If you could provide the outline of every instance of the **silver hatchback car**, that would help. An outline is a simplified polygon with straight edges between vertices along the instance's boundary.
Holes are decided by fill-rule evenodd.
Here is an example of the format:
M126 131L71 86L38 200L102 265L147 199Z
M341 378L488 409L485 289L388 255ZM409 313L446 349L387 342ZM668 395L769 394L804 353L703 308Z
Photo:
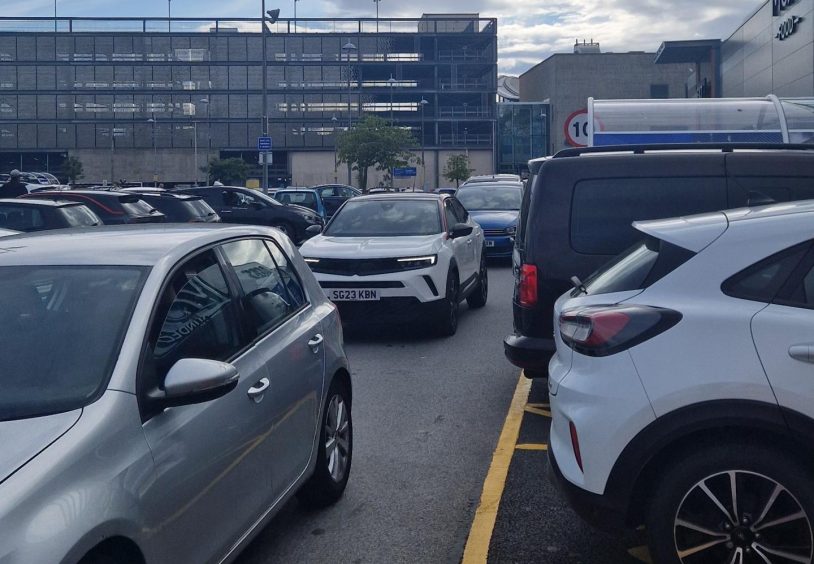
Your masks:
M248 226L160 226L108 227L5 237L0 240L0 541L0 563L210 563L230 560L294 493L312 507L337 502L346 487L352 461L351 382L339 318L290 240L274 229Z

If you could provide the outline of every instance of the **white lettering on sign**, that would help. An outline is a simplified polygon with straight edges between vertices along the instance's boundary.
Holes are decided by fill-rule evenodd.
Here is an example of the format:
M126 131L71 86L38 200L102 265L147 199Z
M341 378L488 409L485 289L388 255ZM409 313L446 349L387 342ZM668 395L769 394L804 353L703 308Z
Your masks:
M797 31L797 26L802 20L802 18L797 16L792 16L781 23L778 29L778 31L775 37L779 40L783 41L792 35Z
M589 122L587 109L582 109L571 114L566 120L564 127L565 140L570 145L574 147L587 147L589 139Z
M791 6L797 3L797 0L773 0L773 16L775 17L780 16L782 12L789 8Z

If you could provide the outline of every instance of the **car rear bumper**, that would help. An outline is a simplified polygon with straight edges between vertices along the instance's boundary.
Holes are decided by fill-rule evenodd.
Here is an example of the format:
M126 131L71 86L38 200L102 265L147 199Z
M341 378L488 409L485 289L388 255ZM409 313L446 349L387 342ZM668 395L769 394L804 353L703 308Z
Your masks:
M528 337L514 333L504 338L504 351L507 358L514 365L527 370L543 372L547 374L548 366L552 355L555 351L555 343L553 338L538 338Z

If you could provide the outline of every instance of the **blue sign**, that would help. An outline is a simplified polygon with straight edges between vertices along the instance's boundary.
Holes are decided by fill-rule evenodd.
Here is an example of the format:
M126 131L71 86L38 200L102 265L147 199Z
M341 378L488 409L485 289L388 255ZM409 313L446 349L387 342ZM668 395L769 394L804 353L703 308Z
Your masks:
M393 168L393 177L413 177L417 176L417 171L416 167L404 167L400 168Z
M272 138L268 136L259 136L258 139L258 151L263 151L263 152L272 150Z

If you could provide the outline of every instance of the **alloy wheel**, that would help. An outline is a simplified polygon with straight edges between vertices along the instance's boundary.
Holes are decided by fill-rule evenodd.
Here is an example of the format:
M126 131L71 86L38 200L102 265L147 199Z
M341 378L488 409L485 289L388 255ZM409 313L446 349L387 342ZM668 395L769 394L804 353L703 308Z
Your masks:
M705 564L710 563L733 564L779 564L812 562L814 544L809 516L795 496L782 485L771 478L758 473L740 470L733 470L708 476L693 486L680 503L673 525L676 553L681 564Z
M337 483L342 481L347 469L350 452L350 429L347 406L342 396L334 395L329 403L325 425L325 452L330 476Z

